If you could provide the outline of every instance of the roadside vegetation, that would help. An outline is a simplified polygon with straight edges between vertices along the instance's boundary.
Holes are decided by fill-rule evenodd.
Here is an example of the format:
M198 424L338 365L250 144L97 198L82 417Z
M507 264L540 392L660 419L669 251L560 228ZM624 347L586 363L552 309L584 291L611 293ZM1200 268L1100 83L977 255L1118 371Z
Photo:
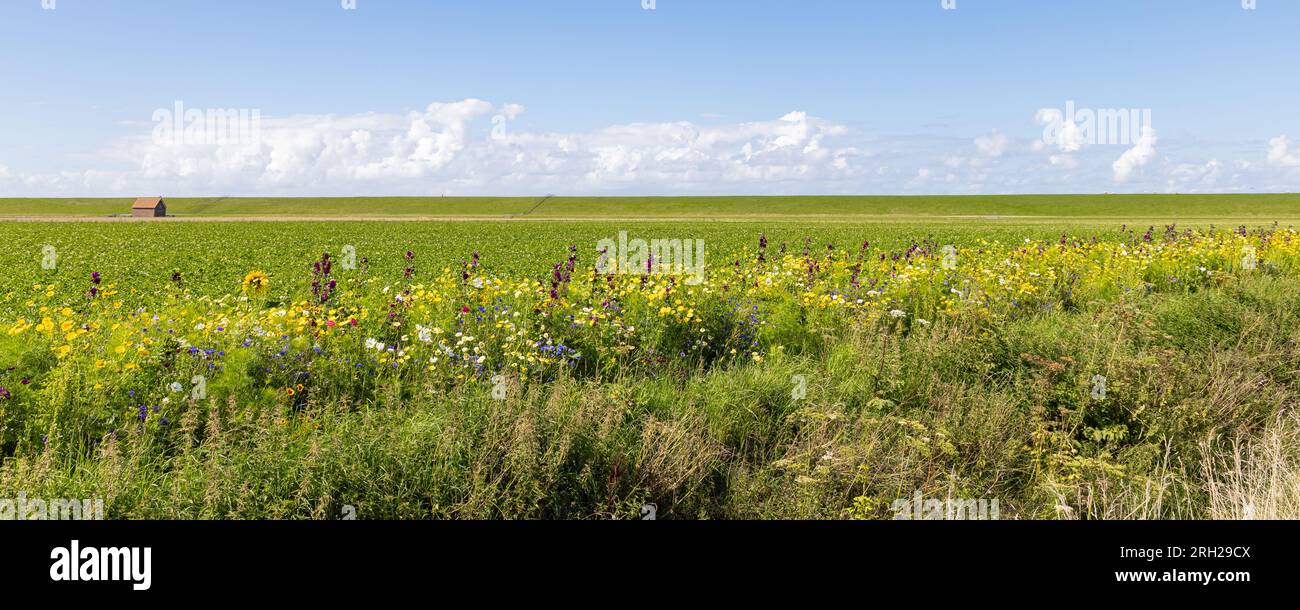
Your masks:
M611 271L596 247L604 226L548 224L513 258L468 251L454 264L449 250L466 243L519 239L507 229L472 225L289 223L295 231L351 231L360 247L283 261L270 272L246 265L314 245L262 241L268 225L126 226L63 225L78 233L42 233L54 225L24 224L0 255L31 266L4 272L0 290L0 497L103 498L109 518L338 518L355 509L358 518L637 518L648 503L665 519L889 519L897 499L997 499L1001 518L1298 518L1300 435L1294 408L1300 385L1300 233L1276 226L1208 230L1122 226L1090 234L950 232L956 243L846 226L812 236L796 225L752 234L742 225L709 228L709 268L699 284L686 271L638 272L654 261L633 255L629 267ZM168 246L190 238L229 244L181 268ZM401 227L441 233L455 226L473 232L443 240L427 255ZM48 270L37 266L42 238L57 239L63 262ZM636 225L648 237L670 225Z

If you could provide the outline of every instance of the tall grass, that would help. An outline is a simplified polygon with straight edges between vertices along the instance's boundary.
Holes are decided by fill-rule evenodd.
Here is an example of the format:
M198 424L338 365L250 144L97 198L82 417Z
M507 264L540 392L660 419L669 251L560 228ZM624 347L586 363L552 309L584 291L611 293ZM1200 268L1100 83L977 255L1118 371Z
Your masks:
M1263 432L1253 437L1244 435L1233 438L1225 450L1207 442L1204 448L1204 456L1210 517L1217 519L1300 519L1300 416L1294 410L1278 414Z

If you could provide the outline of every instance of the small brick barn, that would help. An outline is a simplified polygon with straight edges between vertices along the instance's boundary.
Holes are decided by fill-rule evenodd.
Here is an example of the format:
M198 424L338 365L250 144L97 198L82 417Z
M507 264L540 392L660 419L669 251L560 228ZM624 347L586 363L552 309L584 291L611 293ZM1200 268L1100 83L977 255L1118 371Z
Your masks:
M136 200L132 207L132 216L139 218L166 217L166 204L162 197L154 198L141 198Z

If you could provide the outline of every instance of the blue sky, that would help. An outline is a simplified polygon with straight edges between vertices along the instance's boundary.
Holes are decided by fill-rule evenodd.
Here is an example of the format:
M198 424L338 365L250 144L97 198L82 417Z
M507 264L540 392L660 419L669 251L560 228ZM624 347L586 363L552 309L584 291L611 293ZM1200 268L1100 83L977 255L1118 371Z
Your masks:
M356 10L344 10L339 0L59 0L47 11L40 0L2 0L0 24L0 196L173 194L490 194L957 193L1151 191L1295 191L1300 178L1300 69L1300 1L1258 0L1255 10L1244 10L1241 0L956 0L952 11L939 0L658 0L646 11L641 0L357 0ZM1050 117L1040 112L1072 101L1086 109L1150 109L1152 133L1119 143L1040 142ZM153 114L179 100L192 109L257 109L261 118L256 139L218 145L158 140Z

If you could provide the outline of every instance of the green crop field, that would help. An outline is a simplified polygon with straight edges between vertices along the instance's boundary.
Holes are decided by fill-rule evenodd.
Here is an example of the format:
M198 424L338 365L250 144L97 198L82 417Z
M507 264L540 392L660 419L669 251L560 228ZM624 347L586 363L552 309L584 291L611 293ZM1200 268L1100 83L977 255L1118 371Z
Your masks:
M891 518L894 498L995 498L1001 518L1224 518L1300 516L1300 422L1293 412L1300 374L1300 195L991 197L563 198L175 199L168 202L172 219L103 222L130 206L130 200L0 200L0 368L0 497L103 497L110 518L336 518L348 506L362 518L634 518L650 503L662 518Z
M322 198L168 198L168 214L183 218L258 217L395 217L576 218L607 219L622 218L765 219L783 217L835 220L894 218L910 221L919 217L1010 217L1026 220L1134 218L1153 221L1236 220L1283 220L1300 218L1300 194L1198 195L1151 195L886 196L752 197L542 197L501 198L429 197ZM0 199L0 217L59 216L104 217L129 214L131 199Z
M1030 237L1043 239L1060 238L1062 227L1018 223L914 222L821 223L804 221L774 222L698 222L523 221L519 222L383 221L327 222L323 221L172 223L150 221L123 223L74 223L22 222L5 224L7 242L0 250L0 266L10 271L0 274L0 289L16 290L36 280L53 282L69 299L83 288L80 281L96 270L110 277L144 279L143 289L179 270L192 293L215 297L228 292L249 270L260 269L277 278L296 279L307 264L326 252L339 253L349 245L379 273L402 273L407 250L419 254L421 264L439 269L458 266L478 251L483 266L499 273L538 277L549 272L554 263L565 259L569 245L583 245L582 256L590 262L598 241L625 231L635 238L675 237L702 240L710 252L727 253L755 245L765 233L775 249L802 250L805 239L819 251L831 244L841 249L855 249L867 240L876 248L902 250L921 239L967 246L979 239L1012 241ZM1116 236L1124 226L1122 222L1088 225L1086 235ZM41 269L43 247L56 247L60 263L54 271ZM731 261L716 258L711 264L718 265ZM154 293L141 289L141 299Z

